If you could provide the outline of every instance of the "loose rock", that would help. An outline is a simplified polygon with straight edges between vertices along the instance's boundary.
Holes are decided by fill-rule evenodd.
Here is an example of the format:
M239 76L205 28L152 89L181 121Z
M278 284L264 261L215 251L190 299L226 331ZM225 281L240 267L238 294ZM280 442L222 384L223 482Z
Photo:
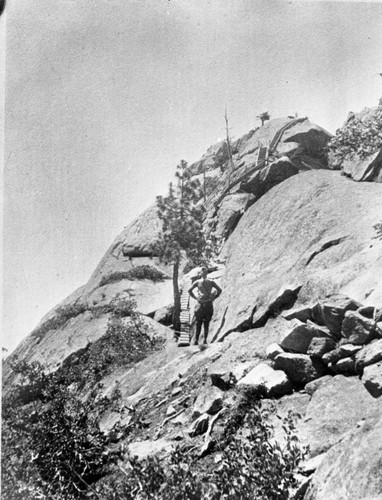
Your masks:
M313 319L319 324L327 326L331 332L338 338L340 338L342 324L346 311L356 311L361 305L361 304L344 295L337 294L330 297L330 298L315 305L312 311Z
M306 384L304 388L306 392L310 395L313 395L316 390L325 382L326 382L331 379L332 379L332 375L326 375L322 377L321 377Z
M322 327L308 320L306 324L295 320L296 324L292 331L286 335L279 345L284 349L303 354L307 353L309 346L313 338L319 337L326 338L330 338L330 332L326 327Z
M323 355L322 359L326 364L332 363L334 364L340 360L344 358L351 357L357 353L363 347L351 344L345 344L338 347L338 348Z
M237 384L238 387L249 386L259 390L261 392L270 397L280 396L281 395L286 394L292 391L292 386L284 372L280 370L275 370L268 365L261 363L253 369L243 378Z
M382 339L372 341L370 344L369 344L358 351L355 357L356 369L358 373L362 373L363 369L367 366L376 363L382 359Z
M208 425L210 416L207 414L203 414L192 423L189 432L190 437L194 437L198 435L200 435L206 432L208 428Z
M326 353L331 351L335 349L336 345L333 339L327 338L316 338L311 339L307 353L309 356L321 358Z
M348 357L340 360L336 363L334 364L332 368L335 373L340 374L346 374L351 375L356 373L355 366L355 362L353 358Z
M382 361L377 363L366 367L363 374L362 380L364 383L365 387L371 395L375 398L379 398L382 394Z
M274 360L277 355L283 353L284 351L279 344L275 343L273 343L267 347L266 350L266 355L268 359Z
M286 353L278 355L275 359L275 369L277 370L281 369L287 374L289 379L293 382L301 384L305 384L324 375L326 371L326 367L320 360L312 359L308 356L303 354L297 354Z
M195 402L192 414L192 418L194 419L198 418L201 414L207 413L212 415L218 412L222 408L223 404L223 394L221 390L214 386L209 386L204 389L198 396Z
M348 342L352 344L359 345L367 344L376 337L377 332L373 321L365 317L361 314L357 312L350 311L346 312L344 321L343 321L341 334L343 338L347 339Z

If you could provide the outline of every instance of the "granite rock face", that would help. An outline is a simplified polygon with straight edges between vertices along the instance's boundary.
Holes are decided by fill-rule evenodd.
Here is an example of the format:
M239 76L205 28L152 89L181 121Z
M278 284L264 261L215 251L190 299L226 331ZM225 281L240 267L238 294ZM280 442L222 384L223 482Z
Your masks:
M374 305L382 301L382 284L379 278L382 274L382 241L374 239L376 234L373 226L379 222L382 206L381 185L372 183L358 185L334 172L320 170L301 174L293 177L275 187L248 209L223 248L222 256L225 260L225 273L221 281L223 293L215 303L215 313L211 327L214 340L218 340L227 332L249 326L267 314L271 305L280 294L280 288L294 290L295 306L322 301L326 296L340 293L366 305ZM292 306L292 296L278 303L278 311Z
M345 434L357 427L357 423L368 418L378 417L381 413L380 402L372 397L363 386L362 382L355 377L346 377L342 375L337 375L322 383L314 393L310 402L300 429L301 440L310 447L310 455L314 456L326 451L332 446L341 441Z
M331 448L324 457L316 471L303 500L337 500L341 499L352 500L376 500L382 497L382 477L381 473L382 461L382 419L369 418L362 422L359 427L354 427L348 435L344 436L342 440Z

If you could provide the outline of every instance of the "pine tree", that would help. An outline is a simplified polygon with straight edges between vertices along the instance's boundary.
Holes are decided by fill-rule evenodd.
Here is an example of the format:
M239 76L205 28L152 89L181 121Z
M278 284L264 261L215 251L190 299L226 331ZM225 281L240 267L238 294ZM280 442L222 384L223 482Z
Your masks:
M269 120L270 118L270 116L268 112L264 112L260 114L256 117L259 118L261 121L261 125L263 126L265 121Z
M173 265L173 281L174 301L173 324L175 331L180 331L180 313L181 309L179 283L179 267L182 260L185 256L191 264L197 265L203 262L204 252L206 244L202 228L205 209L200 201L203 195L199 181L191 180L187 167L187 163L183 160L178 164L176 173L177 183L175 188L170 182L168 197L157 196L158 215L162 223L162 232L156 244L156 249L162 262Z

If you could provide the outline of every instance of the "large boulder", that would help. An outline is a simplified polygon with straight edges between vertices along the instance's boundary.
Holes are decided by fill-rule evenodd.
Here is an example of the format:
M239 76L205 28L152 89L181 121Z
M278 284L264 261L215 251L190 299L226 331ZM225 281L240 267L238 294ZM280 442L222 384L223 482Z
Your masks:
M292 351L298 353L305 354L307 353L313 339L320 338L331 340L330 331L325 327L321 327L308 320L307 323L298 322L296 319L295 324L291 331L284 337L280 344L283 349Z
M356 367L358 372L362 373L363 369L367 366L375 363L382 360L382 339L378 339L373 341L369 344L357 352L355 356Z
M344 344L329 352L324 354L322 358L324 362L328 364L331 363L336 363L340 360L348 357L352 357L356 355L362 347L357 345L349 344Z
M326 451L332 446L340 441L348 431L354 430L359 422L368 418L381 415L381 409L379 401L373 398L365 389L361 381L354 377L346 377L342 375L337 375L322 383L314 393L310 402L303 422L299 429L300 438L303 444L310 445L310 455L314 456Z
M324 375L327 371L325 365L318 359L312 358L304 354L282 353L275 357L274 365L276 370L283 370L291 381L297 384L305 384Z
M344 174L350 177L355 181L367 181L382 182L382 149L379 150L368 156L364 158L360 158L348 159L343 162L342 167Z
M336 294L322 301L314 306L312 310L312 314L315 321L319 324L327 326L329 329L335 336L340 337L342 324L346 311L350 310L353 311L357 310L361 305L360 303L350 298L340 294Z
M240 189L250 192L254 197L259 198L273 187L299 172L298 168L286 155L280 158L258 170L253 173L248 180L244 181L240 184Z
M382 396L382 361L374 364L366 367L363 374L362 380L364 383L365 387L368 391L373 397L378 398Z
M237 386L240 387L250 387L262 394L269 397L277 397L292 392L293 387L285 373L280 370L275 370L265 363L261 363L250 371L248 373L245 377L238 381Z
M226 270L221 283L223 293L215 303L215 312L211 326L213 338L219 339L230 331L250 326L260 318L268 318L293 305L293 294L289 295L268 313L270 306L280 294L280 290L287 287L294 292L295 306L323 301L328 294L343 294L366 305L374 305L382 302L382 283L379 277L382 273L382 241L375 238L376 233L373 226L379 222L382 211L382 188L380 184L370 183L359 186L335 172L320 170L300 174L289 179L272 189L246 211L224 248L221 257L225 259Z
M381 461L382 453L382 419L371 418L352 428L350 433L328 451L321 461L316 471L303 500L337 500L341 499L352 500L376 500L382 497L382 465Z
M342 329L341 333L343 338L348 342L352 344L359 345L367 344L377 336L379 330L376 326L374 321L365 317L357 312L349 311L345 313L345 318L342 325Z

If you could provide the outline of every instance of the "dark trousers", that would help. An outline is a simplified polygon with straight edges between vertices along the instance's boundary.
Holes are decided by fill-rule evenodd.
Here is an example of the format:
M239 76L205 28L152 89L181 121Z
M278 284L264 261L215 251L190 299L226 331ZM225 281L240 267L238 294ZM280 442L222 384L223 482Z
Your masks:
M213 305L212 301L208 301L210 302L198 303L195 310L196 326L195 342L197 345L200 336L202 325L204 325L204 341L206 344L208 334L209 326L213 313Z

